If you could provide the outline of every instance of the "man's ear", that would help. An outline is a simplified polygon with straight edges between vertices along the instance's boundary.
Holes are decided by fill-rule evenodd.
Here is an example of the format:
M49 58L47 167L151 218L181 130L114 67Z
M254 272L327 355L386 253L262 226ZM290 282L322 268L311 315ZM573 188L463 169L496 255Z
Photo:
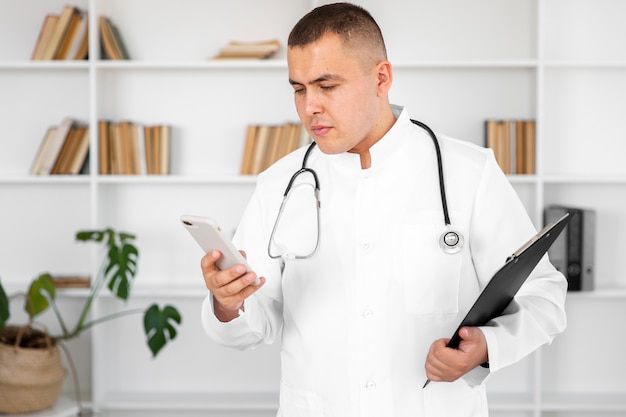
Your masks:
M378 95L383 96L387 95L391 87L393 79L392 68L392 64L388 61L382 61L376 66L377 78L378 82L377 86L378 90Z

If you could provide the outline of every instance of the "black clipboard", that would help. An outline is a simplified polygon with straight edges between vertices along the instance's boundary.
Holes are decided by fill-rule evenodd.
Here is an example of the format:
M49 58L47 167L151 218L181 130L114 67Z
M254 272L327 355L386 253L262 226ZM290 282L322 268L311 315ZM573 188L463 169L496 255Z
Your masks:
M458 348L461 341L459 331L462 327L469 326L474 327L484 325L489 321L501 315L544 255L569 222L572 216L569 211L553 224L549 224L509 257L501 268L494 274L454 333L446 347ZM424 387L428 384L428 380Z

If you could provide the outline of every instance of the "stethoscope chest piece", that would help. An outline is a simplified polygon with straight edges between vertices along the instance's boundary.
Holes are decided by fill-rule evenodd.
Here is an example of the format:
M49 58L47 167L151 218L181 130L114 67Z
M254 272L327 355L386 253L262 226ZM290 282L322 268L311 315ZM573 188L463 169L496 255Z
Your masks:
M460 252L463 247L464 241L463 235L451 229L447 228L441 235L439 240L439 244L444 253L453 254Z

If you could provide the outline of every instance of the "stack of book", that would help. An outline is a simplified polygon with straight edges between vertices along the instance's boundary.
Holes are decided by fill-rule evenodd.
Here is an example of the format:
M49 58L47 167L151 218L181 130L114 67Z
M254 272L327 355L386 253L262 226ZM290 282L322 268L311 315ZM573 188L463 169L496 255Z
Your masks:
M88 23L89 19L87 13L72 5L65 5L60 14L49 14L45 17L34 49L31 56L31 60L85 60L88 56L89 36ZM116 26L111 23L110 19L104 16L99 16L100 37L103 59L119 60L130 58Z
M279 51L281 46L279 40L268 40L270 41L252 42L242 42L232 41L217 54L213 59L263 59L268 58L274 55Z
M288 122L282 125L256 125L252 124L247 126L244 148L240 172L243 175L253 175L258 174L280 158L311 141L305 129L302 129L301 124Z
M485 120L485 145L493 150L496 159L505 174L535 174L535 120Z
M99 134L98 138L99 154L99 174L104 175L114 174L125 175L136 175L140 174L157 175L170 174L170 133L171 129L169 125L141 126L128 120L116 123L105 120L99 120L98 124Z
M57 276L49 276L53 284L57 289L81 288L90 288L90 277L81 275L61 275Z
M34 49L31 58L33 60L85 60L88 54L88 15L74 6L65 5L60 14L49 14L45 17Z
M69 117L64 119L59 126L52 126L47 129L31 167L31 174L36 175L76 174L87 173L88 169L89 133L88 127L79 123L75 120Z
M125 45L122 40L120 33L117 27L112 23L110 19L104 16L99 16L99 22L100 36L102 51L103 52L102 56L104 59L117 60L125 60L130 59L128 52Z

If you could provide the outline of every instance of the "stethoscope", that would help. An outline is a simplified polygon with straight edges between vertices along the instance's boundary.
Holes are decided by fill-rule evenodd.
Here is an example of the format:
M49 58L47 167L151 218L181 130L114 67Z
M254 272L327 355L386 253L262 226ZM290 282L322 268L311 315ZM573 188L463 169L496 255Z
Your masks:
M319 193L320 189L318 176L312 168L307 168L307 162L310 154L317 143L313 141L306 150L302 163L302 167L293 174L285 190L279 211L271 233L268 245L268 255L273 258L285 257L289 259L306 259L311 257L317 250L319 246L320 226L320 206ZM289 198L293 186L297 178L303 173L308 173L312 175L314 182L314 191L317 208L317 241L315 247L310 253L303 255L278 255L272 253L272 245L278 224L283 213L284 208ZM438 243L443 252L449 254L455 254L461 251L464 245L464 238L462 234L452 228L447 203L442 158L438 139L436 135L429 126L421 122L411 119L411 122L424 129L428 133L432 140L435 148L438 167L438 175L442 209L445 225L445 229L439 238Z

